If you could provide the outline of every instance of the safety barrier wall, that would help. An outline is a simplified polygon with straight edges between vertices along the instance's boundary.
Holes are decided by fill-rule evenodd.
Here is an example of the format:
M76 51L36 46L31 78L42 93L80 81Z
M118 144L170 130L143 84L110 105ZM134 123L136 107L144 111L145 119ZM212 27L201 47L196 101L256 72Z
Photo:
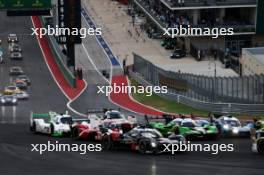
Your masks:
M223 112L227 111L241 113L264 113L264 75L260 75L239 77L212 77L176 72L166 71L158 67L136 54L134 54L134 59L133 72L130 72L134 79L144 84L148 83L152 85L159 86L165 85L168 86L169 92L165 97L171 99L187 104L196 108L212 111Z
M46 37L50 47L53 55L55 59L57 65L67 81L71 87L76 87L76 78L72 72L68 69L67 64L66 66L63 60L67 60L66 56L62 53L60 48L55 39L54 36L49 36L47 37ZM42 26L46 26L45 19L43 18L41 18Z

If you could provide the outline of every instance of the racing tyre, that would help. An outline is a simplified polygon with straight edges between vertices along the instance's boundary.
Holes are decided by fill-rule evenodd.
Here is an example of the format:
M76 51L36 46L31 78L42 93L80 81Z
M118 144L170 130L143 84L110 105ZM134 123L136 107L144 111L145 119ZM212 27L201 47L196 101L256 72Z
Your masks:
M104 136L103 136L102 140L102 144L103 150L109 150L113 149L113 142L110 137L111 136L106 135Z
M36 133L36 123L34 121L31 127L30 126L30 131L34 133Z
M264 139L262 139L258 141L257 144L257 149L258 153L263 154L264 154Z
M74 128L73 127L72 134L72 138L75 140L79 139L79 134L78 129Z
M138 147L140 148L138 148L140 153L142 154L146 154L148 150L149 145L147 140L140 140L139 143Z
M50 131L52 137L54 134L54 126L55 125L51 124L50 129L51 133Z

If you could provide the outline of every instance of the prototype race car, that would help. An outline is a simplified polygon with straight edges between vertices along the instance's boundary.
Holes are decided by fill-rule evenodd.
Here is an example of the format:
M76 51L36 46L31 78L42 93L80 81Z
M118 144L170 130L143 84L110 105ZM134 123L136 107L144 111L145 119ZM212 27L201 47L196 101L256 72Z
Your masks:
M72 126L72 137L73 139L88 140L99 140L99 137L101 134L99 126L99 118L98 118L95 116L89 116L89 119L85 120L79 120L79 122L75 122Z
M256 153L263 154L264 154L264 120L259 120L261 121L258 121L259 126L260 124L260 129L257 130L257 131L254 129L253 128L251 132L252 136L252 151Z
M17 42L18 42L18 38L16 34L9 34L8 39L8 43L14 42L12 43Z
M196 139L199 138L210 139L214 139L218 138L218 134L219 134L217 127L206 120L199 119L195 120L194 120L190 118L183 119L181 118L177 118L166 124L159 122L150 122L150 125L154 128L160 131L164 136L168 136L172 133L176 132L182 135L188 140Z
M114 127L108 130L108 132L104 133L103 137L102 138L102 146L104 150L110 150L115 148L122 147L128 148L132 150L138 151L143 154L148 153L153 153L155 154L164 152L165 145L171 144L170 145L176 144L185 143L185 139L183 136L179 135L175 135L168 138L164 138L161 133L157 130L152 128L142 127L136 127L130 130L128 125L115 125L118 127ZM127 133L123 131L128 130Z
M100 111L96 113L89 114L88 119L89 117L89 121L85 121L80 123L78 123L72 127L72 136L74 139L89 140L101 140L102 136L102 133L106 130L112 125L120 125L124 124L131 125L131 126L135 124L135 118L131 116L125 117L121 112L114 110L107 110L105 111ZM103 116L99 114L103 112Z
M18 102L17 98L13 95L4 95L0 97L0 102L1 106L10 106L8 105L13 106L18 104Z
M23 71L21 67L15 66L13 67L11 67L10 70L9 74L12 75L23 75L24 72Z
M71 130L72 118L68 113L67 110L65 114L60 114L50 111L52 112L41 114L31 114L30 123L30 130L34 133L39 133L48 134L52 136L66 136L71 134Z
M10 59L13 60L22 60L23 58L21 53L19 52L12 52L10 55Z
M251 128L248 124L244 126L243 127L241 123L236 117L230 116L222 116L216 120L216 124L219 129L222 136L227 137L233 136L244 137L248 137L250 136L250 132Z

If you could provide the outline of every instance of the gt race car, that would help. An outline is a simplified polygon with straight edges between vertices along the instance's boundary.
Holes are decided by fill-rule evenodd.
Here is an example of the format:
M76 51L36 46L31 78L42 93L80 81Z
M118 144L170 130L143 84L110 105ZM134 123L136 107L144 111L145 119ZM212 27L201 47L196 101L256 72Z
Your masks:
M220 131L221 135L224 137L249 137L250 135L251 126L249 123L243 126L239 120L235 117L231 116L222 116L215 121L215 122Z
M0 105L3 106L14 106L18 104L18 99L13 95L4 95L0 97Z
M102 138L102 146L104 150L111 150L115 148L129 148L129 149L134 151L138 151L143 154L148 153L152 153L156 154L165 152L164 151L165 145L172 145L176 144L185 143L186 142L184 137L180 135L175 135L168 138L164 138L160 132L158 130L151 128L139 126L129 130L128 126L124 125L116 125L116 127L113 126L112 129L109 129L108 132L104 133L103 137ZM128 130L127 133L123 131Z
M55 112L50 111L49 113L41 113L43 114L32 113L30 119L30 130L34 133L40 133L47 134L53 136L66 136L71 134L71 131L72 117L68 114L67 110L64 114L59 114Z

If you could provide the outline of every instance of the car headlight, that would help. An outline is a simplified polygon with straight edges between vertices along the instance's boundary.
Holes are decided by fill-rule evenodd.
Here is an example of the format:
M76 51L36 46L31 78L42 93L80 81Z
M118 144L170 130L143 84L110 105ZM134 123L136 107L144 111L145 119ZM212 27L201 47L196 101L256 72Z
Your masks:
M119 130L119 134L123 134L123 130Z
M15 103L17 102L17 99L13 99L12 102Z
M229 125L225 124L224 126L223 124L223 128L226 130L230 129L229 128Z
M238 134L239 132L238 128L235 128L231 131L235 134Z
M157 146L158 145L154 142L151 142L151 147L153 147L153 148Z
M2 101L0 102L5 103L5 100L3 99L0 100Z

